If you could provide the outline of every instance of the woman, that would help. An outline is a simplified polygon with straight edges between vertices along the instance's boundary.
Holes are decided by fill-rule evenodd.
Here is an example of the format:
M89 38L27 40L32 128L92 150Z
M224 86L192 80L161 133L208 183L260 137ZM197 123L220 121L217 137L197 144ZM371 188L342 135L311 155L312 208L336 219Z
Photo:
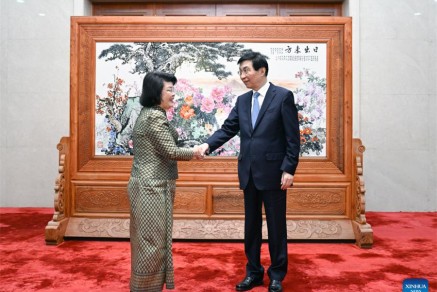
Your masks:
M166 111L174 106L174 86L177 80L174 75L161 72L152 72L145 75L140 102L143 107L135 123L133 131L134 159L128 186L128 191L130 206L131 275L130 291L162 291L165 282L167 289L174 289L174 276L172 256L172 218L175 189L175 181L178 177L177 160L191 160L194 156L201 158L200 148L196 147L190 149L177 147L176 142L179 136L173 126L169 124L166 115Z

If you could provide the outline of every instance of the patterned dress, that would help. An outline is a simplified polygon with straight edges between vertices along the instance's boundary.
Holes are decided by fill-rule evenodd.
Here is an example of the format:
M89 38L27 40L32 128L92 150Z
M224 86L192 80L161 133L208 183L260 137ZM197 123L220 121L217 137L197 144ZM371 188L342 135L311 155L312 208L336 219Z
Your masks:
M130 179L128 185L128 192L130 204L130 233L131 255L131 268L130 291L162 291L165 282L167 289L174 289L174 275L172 255L172 243L173 207L175 191L175 181L178 177L177 160L192 160L194 150L176 147L178 135L173 126L169 124L164 110L158 106L148 108L143 108L135 124L133 131L134 159Z

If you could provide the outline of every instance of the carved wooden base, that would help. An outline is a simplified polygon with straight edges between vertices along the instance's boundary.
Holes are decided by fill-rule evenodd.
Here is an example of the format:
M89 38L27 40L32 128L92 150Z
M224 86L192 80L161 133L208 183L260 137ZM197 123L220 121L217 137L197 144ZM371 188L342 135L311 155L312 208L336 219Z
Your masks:
M353 221L352 223L354 230L355 234L356 244L361 248L368 249L372 248L373 242L373 231L370 225L366 223L367 224L361 224L357 222Z
M59 221L49 221L46 227L45 228L45 240L47 245L57 245L63 242L69 220L68 218L65 218Z
M355 157L355 188L356 186L355 195L355 220L352 221L353 226L356 240L356 244L361 248L371 248L373 244L373 231L370 225L366 222L365 209L366 204L365 197L365 187L363 173L363 155L365 148L360 139L356 138L358 139L353 139L353 145Z
M241 220L174 220L173 239L222 240L239 240L244 238L244 222ZM293 240L351 240L355 239L353 228L350 220L287 220L288 239ZM129 238L129 219L109 218L71 218L64 236L69 237L120 238ZM263 238L267 239L267 228L265 220L263 223Z
M320 218L321 216L344 215L345 211L349 206L346 201L349 185L346 183L326 184L316 187L312 185L291 189L288 194L288 213L297 214L305 215L316 214L318 219L296 220L288 220L288 239L293 240L354 240L359 248L371 248L373 243L373 231L370 225L366 222L365 211L365 191L363 173L363 153L365 149L359 139L354 139L354 146L355 162L353 196L350 208L353 210L352 219ZM125 217L121 218L104 217L85 217L69 216L65 211L65 203L72 202L66 198L70 195L68 164L68 150L69 138L63 137L58 145L59 155L59 173L55 183L55 198L54 202L55 210L53 218L47 225L45 231L46 244L55 245L62 243L65 237L104 238L129 238L129 219ZM201 214L207 212L207 202L213 202L211 209L220 214L244 214L244 208L241 191L228 186L213 186L210 197L207 192L208 188L197 186L180 186L175 198L175 213L186 214ZM174 222L173 238L178 239L213 240L240 240L244 238L244 221L240 219L192 219L188 220L176 218ZM79 185L76 189L75 205L76 211L91 212L109 210L118 213L123 212L128 215L129 206L124 185L112 184L106 194L100 183L89 188ZM82 188L87 190L85 199L91 199L89 189L94 190L98 200L81 200L85 193L81 192ZM263 230L263 238L267 238L267 228L264 221ZM109 198L118 204L103 205ZM203 198L194 201L193 198ZM110 209L112 205L117 207ZM116 195L112 197L107 194Z

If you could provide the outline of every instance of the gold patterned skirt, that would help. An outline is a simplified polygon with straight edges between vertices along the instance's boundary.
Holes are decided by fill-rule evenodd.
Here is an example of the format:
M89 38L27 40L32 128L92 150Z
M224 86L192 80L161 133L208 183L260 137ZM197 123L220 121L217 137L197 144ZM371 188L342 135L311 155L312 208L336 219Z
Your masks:
M174 289L174 272L172 254L173 207L175 190L175 180L166 180L143 178L131 177L128 184L128 192L130 204L130 234L131 256L131 268L130 291L162 291L165 282L167 289Z

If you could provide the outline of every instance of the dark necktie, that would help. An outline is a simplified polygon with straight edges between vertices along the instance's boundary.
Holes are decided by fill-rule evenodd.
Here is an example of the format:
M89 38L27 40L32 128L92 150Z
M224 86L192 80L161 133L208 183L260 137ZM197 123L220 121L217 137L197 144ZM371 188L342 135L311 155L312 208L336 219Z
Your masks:
M253 99L252 116L252 124L253 128L254 128L259 112L260 108L259 107L259 103L258 98L260 94L259 92L255 92L253 95Z

